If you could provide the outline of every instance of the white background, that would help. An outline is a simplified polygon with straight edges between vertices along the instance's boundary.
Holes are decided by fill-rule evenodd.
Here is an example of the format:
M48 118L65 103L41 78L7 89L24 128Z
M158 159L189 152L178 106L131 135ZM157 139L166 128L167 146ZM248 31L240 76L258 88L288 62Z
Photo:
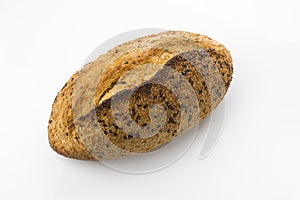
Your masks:
M254 0L250 1L207 1L127 1L47 1L6 1L0 0L0 65L1 69L0 86L1 91L0 106L0 132L1 136L0 155L0 199L56 199L144 199L226 199L230 200L277 199L300 200L300 131L299 127L300 99L299 90L300 74L300 25L299 0L271 1ZM179 161L168 168L155 173L140 175L119 173L95 162L78 161L61 157L50 149L47 138L47 123L54 97L67 80L81 65L91 51L104 41L117 34L134 29L148 27L190 31L205 34L223 43L230 50L234 60L234 79L226 99L226 119L221 139L212 153L204 160L198 160L200 149L196 142Z

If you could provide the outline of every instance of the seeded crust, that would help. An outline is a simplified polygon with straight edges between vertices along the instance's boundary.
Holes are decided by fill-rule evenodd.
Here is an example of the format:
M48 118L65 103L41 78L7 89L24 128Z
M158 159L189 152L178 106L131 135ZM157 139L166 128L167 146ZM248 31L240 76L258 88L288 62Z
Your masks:
M87 65L73 75L57 95L53 104L48 126L48 136L51 147L58 153L71 158L84 160L107 159L117 158L133 154L146 152L154 149L178 136L207 116L211 110L215 108L225 95L231 82L233 70L231 57L228 50L221 44L203 35L181 31L167 31L167 32L151 35L125 43L114 48ZM185 96L178 100L175 93L168 87L163 86L163 80L168 80L166 84L172 82L173 86L180 88L185 95L190 93L189 88L185 86L179 76L184 76L195 93L194 98L198 101L193 103L189 95ZM158 115L149 116L150 108L159 113L159 108L152 108L156 103L166 110L165 117L166 123L154 123ZM132 123L136 123L152 136L144 139L139 132L128 132L121 128L130 126ZM129 109L130 119L124 119L125 108L127 108L122 99L130 94ZM115 103L120 107L113 114L112 107ZM119 116L123 124L115 123ZM151 68L146 65L150 63L156 66ZM169 73L171 69L179 73ZM200 111L195 114L195 110Z

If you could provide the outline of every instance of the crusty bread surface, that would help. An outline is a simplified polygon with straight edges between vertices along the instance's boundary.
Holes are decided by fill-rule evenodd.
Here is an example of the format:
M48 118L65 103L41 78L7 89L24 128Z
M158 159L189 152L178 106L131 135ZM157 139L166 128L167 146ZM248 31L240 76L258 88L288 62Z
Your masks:
M71 77L57 95L54 101L48 125L48 136L50 145L54 151L67 157L84 160L95 160L114 159L138 153L148 152L170 141L175 137L180 135L203 119L218 105L225 95L229 87L233 75L232 59L229 52L223 45L208 37L203 35L182 31L168 31L136 39L115 47L86 65ZM127 98L128 102L123 100Z

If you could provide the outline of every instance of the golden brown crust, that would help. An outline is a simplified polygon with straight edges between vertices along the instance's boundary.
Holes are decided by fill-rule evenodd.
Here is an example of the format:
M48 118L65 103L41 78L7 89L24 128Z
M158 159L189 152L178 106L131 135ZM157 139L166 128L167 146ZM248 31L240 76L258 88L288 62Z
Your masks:
M106 68L103 74L100 78L96 92L95 97L95 104L97 104L101 99L104 96L105 92L110 91L108 90L113 88L112 87L122 75L131 69L144 64L154 62L154 59L157 64L163 64L164 59L157 59L160 58L163 52L159 51L159 49L155 49L151 48L152 49L140 50L136 50L120 58L119 58Z
M77 71L68 81L57 95L52 106L52 110L50 118L48 124L48 137L51 148L58 153L67 157L79 159L84 160L94 160L93 156L89 153L80 140L74 125L73 122L72 105L73 91L74 79L76 79Z
M95 104L110 98L114 94L108 92L112 91L117 80L128 71L144 63L155 62L163 66L166 62L179 53L183 52L197 45L206 50L213 58L224 82L227 90L231 81L233 72L232 67L232 60L229 51L221 44L205 36L198 34L181 31L169 31L157 36L166 38L160 41L155 48L146 49L140 48L141 50L137 48L132 51L132 47L144 40L150 43L157 39L156 35L152 35L129 42L114 48L107 53L101 56L78 72L73 75L58 94L54 101L48 127L48 134L51 147L58 153L71 158L86 160L95 160L94 156L91 155L83 144L74 125L72 105L72 101L74 93L74 86L78 78L79 73L87 74L93 71L101 71L102 75L98 81L94 101ZM124 137L128 139L128 135L120 134L114 138L111 134L107 137L126 150L126 147L133 148L128 146L128 140L123 139ZM176 44L171 40L177 37L181 38L185 38L190 48L176 49ZM151 142L147 143L151 146L146 146L137 152L143 152L155 148L155 136ZM161 140L157 145L161 144L172 139L174 135L169 136ZM161 51L160 46L166 47L170 45L170 51ZM132 138L131 143L139 143L136 138ZM89 80L83 77L80 81L87 83ZM86 108L86 114L89 114L89 108ZM131 151L138 150L136 149L128 149ZM211 109L204 111L208 113ZM115 89L117 94L119 89ZM139 123L147 123L147 119L146 121ZM174 37L168 40L170 36ZM205 96L205 92L201 95ZM202 115L201 119L206 115ZM96 111L101 113L101 110ZM103 97L107 94L106 98ZM103 105L100 103L99 106ZM124 55L120 57L123 53ZM205 87L197 85L200 87Z

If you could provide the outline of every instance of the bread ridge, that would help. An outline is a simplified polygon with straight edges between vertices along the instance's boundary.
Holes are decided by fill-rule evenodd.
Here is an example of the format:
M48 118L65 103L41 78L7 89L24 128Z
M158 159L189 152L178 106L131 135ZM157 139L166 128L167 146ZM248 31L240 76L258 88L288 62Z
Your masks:
M196 45L218 56L219 62L223 67L219 65L218 67L223 80L226 84L228 88L232 78L232 60L229 51L221 44L206 36L198 34L182 31L167 31L167 32L146 36L120 45L112 49L105 54L101 55L94 61L88 64L72 76L58 94L54 101L48 127L48 136L51 147L58 153L71 158L86 160L95 160L94 156L90 154L81 140L76 129L75 128L72 110L72 100L74 93L74 88L79 75L92 73L95 71L100 71L102 75L96 89L96 95L94 100L93 98L94 103L100 103L103 97L103 92L109 88L108 92L114 88L112 82L106 85L107 80L112 80L103 77L111 77L112 73L118 75L115 79L117 79L129 69L135 68L131 65L123 65L123 60L117 59L123 54L127 55L127 51L132 51L133 47L139 48L139 41L147 40L149 37L150 40L163 34L168 38L168 36L178 34L192 41ZM148 49L144 48L144 53L152 59L156 52L156 48ZM165 52L167 55L165 60L161 61L162 65L169 60L169 58L176 55L180 50L178 52L174 53ZM137 54L143 57L144 54L138 52ZM171 41L165 40L165 44ZM108 100L112 94L105 99ZM89 80L85 80L87 85ZM90 111L86 110L87 115Z

